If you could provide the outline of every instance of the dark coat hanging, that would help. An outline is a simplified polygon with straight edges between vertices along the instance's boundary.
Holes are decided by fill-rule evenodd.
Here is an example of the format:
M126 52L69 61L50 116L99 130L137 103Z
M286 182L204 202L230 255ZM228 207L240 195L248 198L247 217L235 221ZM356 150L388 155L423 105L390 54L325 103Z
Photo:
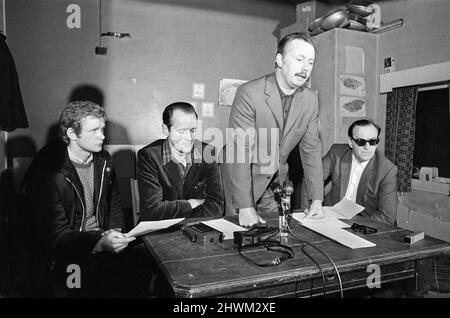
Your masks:
M15 130L17 128L27 128L28 124L18 80L18 77L13 58L9 49L6 43L6 37L0 33L0 130L11 131Z

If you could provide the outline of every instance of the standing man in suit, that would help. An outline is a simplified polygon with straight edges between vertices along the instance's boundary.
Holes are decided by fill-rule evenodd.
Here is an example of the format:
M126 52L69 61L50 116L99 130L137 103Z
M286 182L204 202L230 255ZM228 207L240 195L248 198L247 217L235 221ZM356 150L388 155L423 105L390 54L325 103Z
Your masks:
M324 180L331 178L331 189L325 198L325 205L333 205L343 199L344 197L365 207L360 215L385 223L394 224L396 220L397 206L397 167L382 154L377 148L379 141L380 127L370 120L362 119L351 124L348 130L348 144L334 144L323 159Z
M224 204L221 174L215 158L215 148L194 139L194 135L197 128L197 114L191 104L183 102L177 102L169 105L164 109L162 129L167 138L158 140L139 150L138 155L138 182L140 198L140 220L145 221L177 218L212 217L219 217L223 215Z
M319 110L317 93L307 88L305 84L309 78L315 61L315 48L312 40L308 35L301 33L293 33L286 36L279 42L275 60L275 72L241 85L237 90L230 114L229 126L234 133L227 134L226 157L224 167L224 186L226 193L228 214L239 213L239 223L244 227L266 222L259 216L258 212L275 212L279 209L270 186L275 182L282 184L287 180L288 172L287 160L290 153L298 144L306 182L308 186L309 196L313 199L310 209L316 213L322 213L323 187L321 160L321 143L318 132L318 120Z

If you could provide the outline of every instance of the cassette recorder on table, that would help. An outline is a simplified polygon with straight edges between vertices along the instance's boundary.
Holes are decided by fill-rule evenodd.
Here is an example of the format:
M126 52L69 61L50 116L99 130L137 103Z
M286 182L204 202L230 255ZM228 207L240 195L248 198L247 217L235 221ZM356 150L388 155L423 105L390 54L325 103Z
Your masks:
M182 227L182 233L188 237L192 241L204 246L212 245L223 242L223 233L201 222L191 223L187 224Z

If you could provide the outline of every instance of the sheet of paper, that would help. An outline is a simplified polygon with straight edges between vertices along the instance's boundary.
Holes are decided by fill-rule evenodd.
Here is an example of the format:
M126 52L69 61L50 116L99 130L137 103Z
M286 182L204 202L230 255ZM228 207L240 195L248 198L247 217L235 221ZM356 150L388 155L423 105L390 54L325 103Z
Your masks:
M203 221L201 222L221 232L224 234L224 240L230 239L234 239L233 232L238 231L246 231L247 229L237 225L233 223L222 218L220 219L216 219L207 221Z
M330 215L326 215L324 216L326 217L317 219L309 218L305 220L304 218L306 214L305 212L302 212L298 213L291 213L292 217L302 224L320 225L329 228L346 228L351 226L348 224L334 217L328 216Z
M338 219L343 218L343 216L338 212L337 212L331 208L333 207L325 206L324 205L323 209L325 216L328 217Z
M324 207L324 212L326 216L331 217L342 219L353 219L351 218L364 210L364 207L346 198L343 198L342 200L331 207Z
M353 249L360 248L376 246L377 245L360 237L343 229L351 226L338 219L330 214L326 214L325 217L318 219L309 218L304 220L305 212L302 213L293 213L292 217L302 224L304 226L316 232L337 242ZM342 216L339 218L343 218Z
M353 249L361 248L370 247L376 246L377 245L349 232L343 228L329 227L322 225L317 225L308 223L303 225L308 228L341 244Z
M134 228L129 232L124 235L127 237L133 237L149 233L158 230L167 228L184 220L184 218L178 218L176 219L171 219L156 221L145 221L141 222Z

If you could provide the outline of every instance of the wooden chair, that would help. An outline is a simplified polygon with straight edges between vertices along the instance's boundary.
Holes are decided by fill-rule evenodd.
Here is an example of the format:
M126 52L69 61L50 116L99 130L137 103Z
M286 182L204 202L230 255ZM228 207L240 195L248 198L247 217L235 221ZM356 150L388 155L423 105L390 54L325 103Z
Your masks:
M135 227L138 224L139 220L140 213L139 208L140 200L139 198L138 183L137 179L131 178L130 179L131 192L132 202L133 222Z

